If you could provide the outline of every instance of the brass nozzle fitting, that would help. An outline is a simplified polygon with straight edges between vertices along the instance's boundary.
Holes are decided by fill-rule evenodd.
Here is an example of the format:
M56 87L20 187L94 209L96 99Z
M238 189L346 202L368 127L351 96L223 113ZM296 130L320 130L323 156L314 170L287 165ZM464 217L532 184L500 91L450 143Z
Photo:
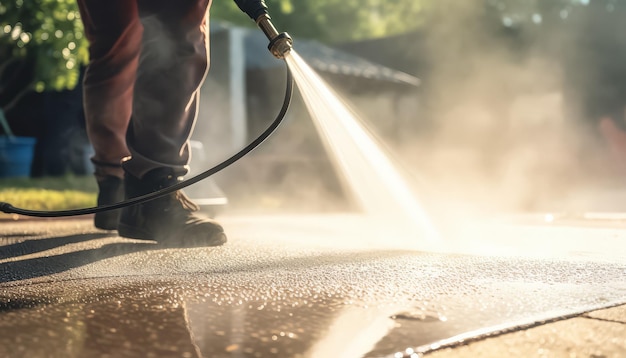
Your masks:
M293 41L291 37L286 32L278 33L278 32L270 20L270 15L264 14L257 18L256 22L259 27L270 41L268 48L273 55L277 58L280 59L284 58L287 53L290 52L293 46Z

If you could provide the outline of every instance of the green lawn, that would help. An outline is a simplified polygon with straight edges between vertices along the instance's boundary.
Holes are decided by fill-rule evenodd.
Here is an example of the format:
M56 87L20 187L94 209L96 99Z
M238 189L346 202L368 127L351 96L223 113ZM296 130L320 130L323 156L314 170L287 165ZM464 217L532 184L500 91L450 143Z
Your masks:
M64 210L96 206L97 189L97 185L93 176L64 176L66 177L44 178L0 178L0 201L9 203L15 207L36 210ZM0 213L0 217L7 215Z

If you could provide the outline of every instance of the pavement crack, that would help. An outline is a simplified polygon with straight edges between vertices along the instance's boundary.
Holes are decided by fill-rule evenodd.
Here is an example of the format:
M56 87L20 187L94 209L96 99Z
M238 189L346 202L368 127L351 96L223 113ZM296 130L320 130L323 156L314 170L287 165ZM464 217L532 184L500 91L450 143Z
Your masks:
M603 318L595 317L587 315L582 315L581 317L594 320L605 322L616 323L624 325L626 325L626 322L617 320Z

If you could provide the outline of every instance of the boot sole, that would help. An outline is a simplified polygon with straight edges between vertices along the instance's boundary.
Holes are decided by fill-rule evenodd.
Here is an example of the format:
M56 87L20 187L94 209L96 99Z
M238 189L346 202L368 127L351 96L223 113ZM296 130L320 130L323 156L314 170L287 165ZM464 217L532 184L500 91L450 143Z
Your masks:
M160 245L164 247L185 247L189 248L196 247L204 247L221 246L227 242L227 238L224 232L220 232L213 234L210 240L201 240L195 243L191 240L170 240L166 239L162 241L158 241L151 237L150 233L137 227L119 223L118 226L118 234L123 237L127 238L151 241L155 241Z
M148 240L154 241L150 236L150 234L144 230L139 229L135 226L127 225L120 222L117 227L118 233L122 237L135 239Z

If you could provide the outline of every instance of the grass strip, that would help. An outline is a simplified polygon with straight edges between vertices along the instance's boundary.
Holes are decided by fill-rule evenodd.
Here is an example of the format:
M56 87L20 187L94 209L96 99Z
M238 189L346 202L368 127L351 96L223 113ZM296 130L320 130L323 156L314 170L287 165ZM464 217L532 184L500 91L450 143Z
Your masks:
M9 203L13 206L32 210L59 210L74 209L93 206L96 204L96 194L73 190L26 189L19 189L11 188L0 190L0 201Z
M97 185L92 176L79 177L77 176L67 176L63 177L31 178L4 178L0 179L0 201L7 202L16 207L32 210L65 210L82 208L95 206L97 198ZM0 212L0 218L13 217Z

